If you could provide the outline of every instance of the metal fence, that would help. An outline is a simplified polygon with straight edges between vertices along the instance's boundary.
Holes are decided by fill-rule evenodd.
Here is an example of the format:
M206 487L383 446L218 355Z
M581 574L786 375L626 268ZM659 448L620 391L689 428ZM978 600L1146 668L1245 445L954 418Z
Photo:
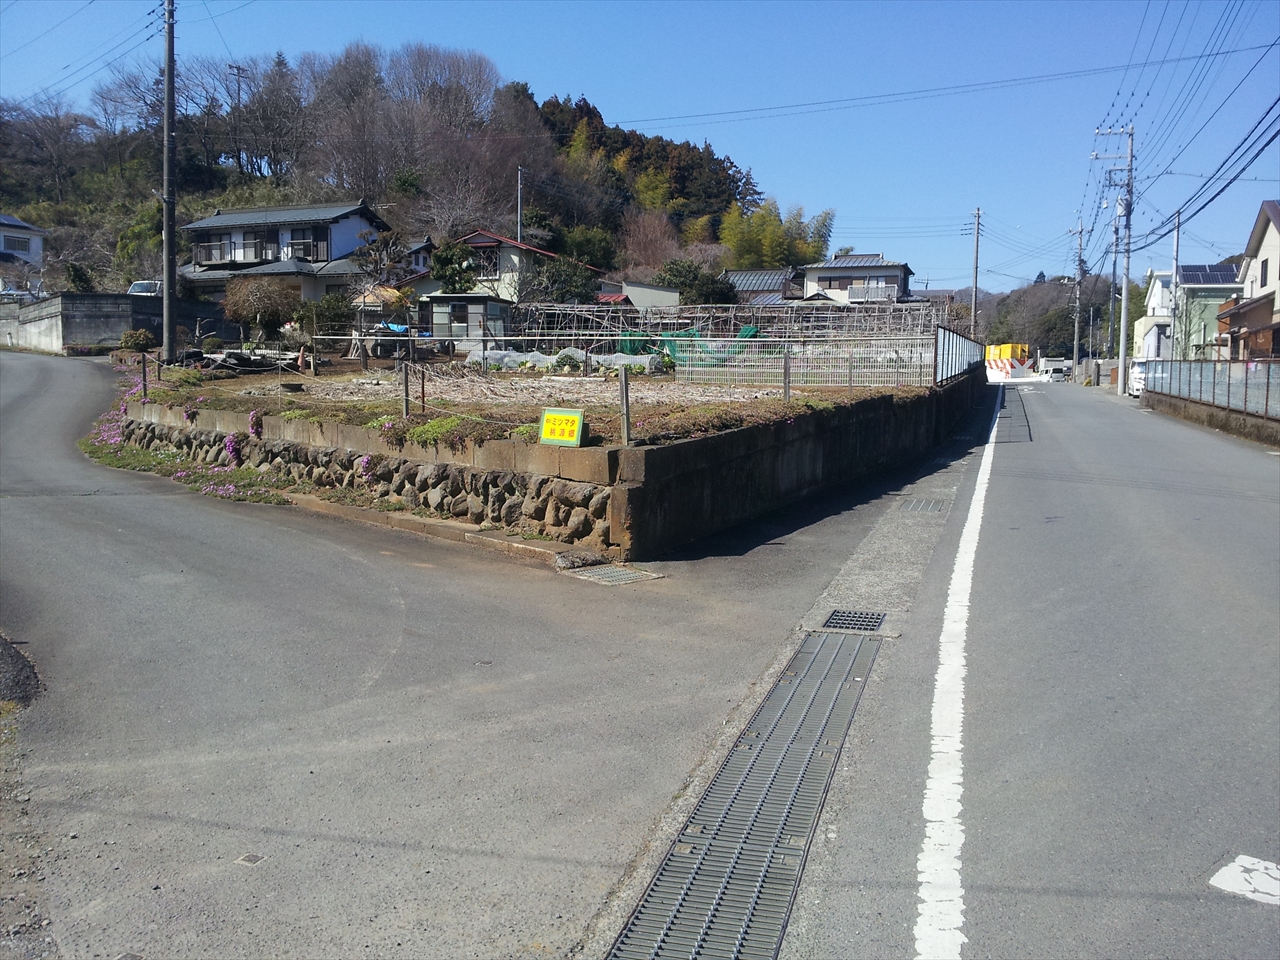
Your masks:
M1280 420L1280 364L1266 360L1148 360L1146 366L1144 391L1210 404L1219 407Z
M847 387L933 384L934 368L934 337L928 336L797 339L720 339L704 338L670 339L666 345L675 362L676 380L700 384L772 386L795 385Z
M984 363L985 349L982 344L946 327L939 326L935 332L935 356L934 383L941 384L968 371L977 365Z

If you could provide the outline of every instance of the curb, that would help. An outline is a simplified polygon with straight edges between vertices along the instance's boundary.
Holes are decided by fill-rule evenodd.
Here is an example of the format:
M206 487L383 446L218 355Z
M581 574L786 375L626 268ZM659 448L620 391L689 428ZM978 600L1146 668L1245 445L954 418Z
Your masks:
M501 532L469 529L456 521L419 517L407 512L385 512L331 502L308 494L287 494L295 505L309 511L373 525L405 530L425 536L476 546L523 560L530 560L553 566L559 554L575 549L571 544L543 541L535 545L518 538L510 538Z

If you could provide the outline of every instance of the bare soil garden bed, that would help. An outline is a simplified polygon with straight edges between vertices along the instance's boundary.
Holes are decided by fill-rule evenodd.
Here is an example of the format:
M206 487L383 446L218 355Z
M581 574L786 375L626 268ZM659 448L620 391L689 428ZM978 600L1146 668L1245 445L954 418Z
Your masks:
M620 398L616 374L594 376L483 372L461 364L433 365L425 378L410 375L410 417L403 418L404 379L393 369L360 369L358 361L345 361L339 368L325 367L318 376L278 371L215 377L195 370L168 370L160 383L150 383L149 398L154 402L196 410L205 408L361 426L378 425L396 432L432 423L434 437L449 444L513 437L536 442L535 430L543 407L566 407L585 410L591 444L621 443ZM796 388L787 402L780 388L721 387L679 382L670 376L635 376L629 385L633 443L661 443L788 419L807 410L843 405L885 393L906 399L928 391L919 387L867 388Z

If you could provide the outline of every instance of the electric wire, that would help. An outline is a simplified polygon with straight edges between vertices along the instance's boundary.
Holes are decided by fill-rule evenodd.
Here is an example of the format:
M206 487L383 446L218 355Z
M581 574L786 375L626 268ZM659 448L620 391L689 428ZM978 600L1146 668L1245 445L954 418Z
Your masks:
M92 5L97 0L88 0L85 4L74 11L66 17L51 26L37 35L9 51L0 53L0 60L13 55L19 51L24 49L60 27Z

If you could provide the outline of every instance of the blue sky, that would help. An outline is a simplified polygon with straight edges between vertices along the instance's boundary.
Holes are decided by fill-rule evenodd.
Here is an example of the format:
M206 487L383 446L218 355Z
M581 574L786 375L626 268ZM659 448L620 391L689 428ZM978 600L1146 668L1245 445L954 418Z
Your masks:
M1050 275L1072 271L1077 220L1085 221L1087 260L1105 271L1115 191L1101 184L1108 161L1090 161L1091 152L1119 152L1123 140L1093 135L1100 122L1135 123L1139 198L1134 211L1135 237L1152 229L1192 196L1280 95L1280 46L1280 0L1163 0L1093 3L524 3L178 0L177 52L236 59L268 53L336 52L355 39L393 47L413 40L488 54L506 78L528 82L537 97L586 94L608 121L677 139L704 140L752 171L764 191L786 206L837 210L834 244L910 262L918 286L967 287L972 268L972 210L984 210L980 285L993 291L1014 288L1043 270ZM21 101L52 89L81 107L112 57L160 56L163 40L144 29L159 0L0 0L0 97ZM1242 249L1262 199L1280 197L1280 145L1278 140L1182 233L1182 262L1213 262ZM1132 273L1170 266L1172 237L1134 254ZM924 96L916 92L1074 72L1087 75ZM900 94L877 102L833 102ZM1275 111L1261 130L1275 130Z

